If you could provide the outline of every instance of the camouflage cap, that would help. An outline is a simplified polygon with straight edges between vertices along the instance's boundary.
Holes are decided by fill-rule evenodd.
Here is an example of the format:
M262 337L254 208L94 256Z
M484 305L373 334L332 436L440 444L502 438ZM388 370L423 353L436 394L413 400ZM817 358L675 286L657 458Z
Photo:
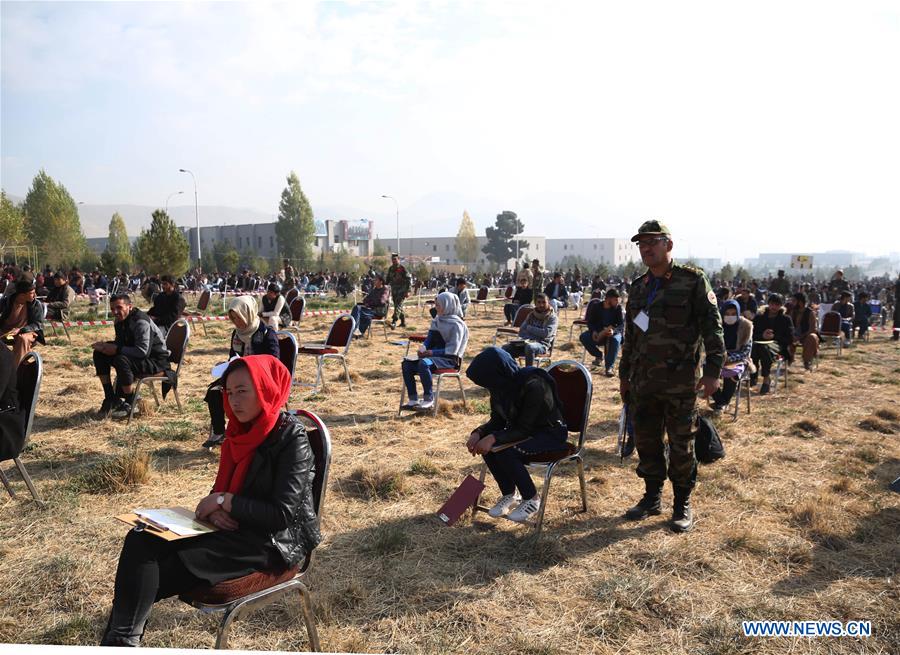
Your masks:
M671 238L671 233L665 224L657 220L647 220L640 227L637 234L631 238L631 242L637 242L642 235L663 235Z

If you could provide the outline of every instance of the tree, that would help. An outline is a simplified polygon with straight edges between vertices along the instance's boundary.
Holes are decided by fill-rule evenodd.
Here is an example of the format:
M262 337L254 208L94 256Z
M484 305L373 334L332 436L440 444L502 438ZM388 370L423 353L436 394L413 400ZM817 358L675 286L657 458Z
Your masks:
M107 274L112 275L118 270L128 272L132 264L132 251L125 224L122 216L117 212L113 214L109 224L108 241L105 249L101 255L101 264Z
M505 211L496 216L495 227L486 227L487 244L481 249L488 259L497 266L506 266L509 259L516 258L517 250L515 239L516 235L523 233L524 225L517 217L516 213L509 211ZM518 248L520 252L528 248L529 242L518 239Z
M228 239L215 242L213 248L213 255L215 267L220 273L228 272L235 273L240 263L240 255Z
M721 270L719 274L720 279L725 282L730 282L735 278L734 270L730 263L726 263Z
M149 274L169 274L181 277L187 270L189 265L189 245L184 235L164 210L158 209L153 212L151 224L149 230L143 230L137 240L134 247L134 260Z
M305 268L312 262L312 246L315 236L315 229L313 213L310 204L301 187L297 174L292 170L287 179L287 187L282 191L279 207L279 214L275 229L281 255L285 258L290 259L295 267Z
M380 240L376 238L374 246L372 255L375 257L387 257L389 253L387 249Z
M76 204L64 186L57 183L42 169L35 177L23 203L23 209L25 216L25 229L28 238L38 249L43 260L53 265L77 264L87 246L81 227Z
M24 215L21 208L13 203L6 195L4 191L0 190L0 251L9 246L22 245L26 241L25 224Z
M455 242L455 250L458 260L463 263L471 263L476 262L478 253L478 246L474 223L466 211L464 211L460 227Z

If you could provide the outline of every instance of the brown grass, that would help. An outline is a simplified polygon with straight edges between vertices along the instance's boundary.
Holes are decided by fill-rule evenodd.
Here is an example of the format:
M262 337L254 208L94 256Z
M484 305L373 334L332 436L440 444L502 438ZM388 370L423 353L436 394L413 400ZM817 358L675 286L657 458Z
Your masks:
M757 654L894 653L900 640L897 621L900 510L887 485L900 471L900 439L860 425L869 417L892 426L897 420L896 385L868 383L871 376L893 379L900 368L900 351L881 333L873 334L862 359L851 361L826 349L818 372L807 373L794 366L788 391L753 399L753 413L728 427L726 459L700 470L693 502L698 522L691 534L675 535L666 528L672 493L667 484L663 515L633 525L619 517L643 492L631 460L619 465L609 427L618 418L617 380L595 375L586 460L589 512L579 513L579 483L573 467L560 467L552 483L542 539L534 542L520 526L480 516L447 529L434 514L467 474L477 475L481 460L470 456L463 445L470 431L486 419L488 397L464 380L470 408L464 411L456 383L445 384L438 416L408 413L397 419L402 348L387 344L377 332L369 343L351 345L352 394L332 361L326 367L327 390L308 397L308 390L294 388L290 406L317 412L330 425L335 448L322 525L325 538L311 566L310 581L322 645L328 651L424 653L540 653ZM216 473L217 454L199 449L209 425L204 395L211 367L227 353L227 332L223 324L209 324L209 337L194 331L179 389L185 411L179 413L170 394L156 414L125 423L90 419L103 398L90 369L70 361L97 338L109 338L112 329L73 330L73 351L63 339L40 349L47 367L31 447L22 457L49 506L45 510L28 501L24 485L8 461L1 465L19 494L15 501L0 494L0 642L96 644L106 621L124 528L111 517L139 506L194 506L208 491ZM293 598L242 618L233 632L231 647L242 649L307 650L305 634ZM869 639L747 640L740 633L741 619L811 619L872 619L876 635ZM208 648L214 643L215 621L172 598L155 606L145 637L146 646ZM497 314L471 317L470 355L489 342L502 318ZM301 341L322 341L331 322L328 318L304 320ZM312 357L298 361L298 380L310 383L315 371ZM483 501L493 503L499 492L489 478ZM419 331L428 323L413 309L410 322ZM581 357L575 345L558 359Z

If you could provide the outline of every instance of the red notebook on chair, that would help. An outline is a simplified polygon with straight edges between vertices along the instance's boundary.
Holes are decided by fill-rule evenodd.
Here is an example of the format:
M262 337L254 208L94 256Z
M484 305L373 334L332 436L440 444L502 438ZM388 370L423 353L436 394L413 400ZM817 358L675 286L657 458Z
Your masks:
M485 489L485 485L470 475L467 475L464 480L438 512L439 519L447 525L451 526L471 507L475 504L482 491Z

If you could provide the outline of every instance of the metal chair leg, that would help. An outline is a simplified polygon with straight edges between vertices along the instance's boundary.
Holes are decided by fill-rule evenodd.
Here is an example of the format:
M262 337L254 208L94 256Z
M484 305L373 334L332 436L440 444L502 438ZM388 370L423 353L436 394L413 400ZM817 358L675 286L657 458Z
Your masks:
M153 394L154 400L157 408L159 408L161 404L155 383L149 380L148 384ZM135 398L137 399L137 394L135 394Z
M348 366L345 357L341 357L341 359L345 373L346 378L348 383L348 387L351 392L352 390L352 382L350 377L349 372Z
M436 417L438 411L440 396L441 382L443 377L440 373L437 378L436 386L434 390L434 406L432 411L432 415Z
M468 410L467 409L467 404L465 392L462 381L462 376L458 374L457 378L459 382L460 389L464 405L464 409Z
M297 588L301 598L301 608L309 639L310 652L321 652L321 647L315 623L315 618L309 590L304 584L300 583Z
M36 489L30 476L19 458L18 457L13 460L28 488L34 500L39 503L43 503Z
M398 409L398 415L397 413L398 419L402 414L402 410L405 397L406 393L406 387L404 382L401 387L401 392L400 403Z
M227 610L218 628L215 649L228 649L228 641L230 634L231 624L238 618L241 605L236 605Z
M546 508L546 504L549 493L550 482L552 478L553 472L555 467L555 463L548 466L544 478L544 483L541 492L541 504L535 529L534 534L536 536L540 534L542 527L544 515Z
M142 385L143 381L140 377L138 379L135 386L133 398L134 398L134 402L132 402L128 417L126 425L129 425L133 417L134 411L137 404L138 393ZM157 405L158 407L158 400Z
M576 461L582 497L582 512L587 512L586 484L583 459L580 456Z
M177 405L179 411L182 411L182 406L180 400L180 396L178 391L177 386L173 386L172 390L176 401L176 405Z
M15 492L11 486L8 479L2 469L0 469L0 480L11 498L16 498Z
M471 512L471 516L473 520L476 515L479 508L480 503L481 493L479 493L474 502ZM480 469L479 482L483 484L486 476L487 468L486 463L482 462Z

